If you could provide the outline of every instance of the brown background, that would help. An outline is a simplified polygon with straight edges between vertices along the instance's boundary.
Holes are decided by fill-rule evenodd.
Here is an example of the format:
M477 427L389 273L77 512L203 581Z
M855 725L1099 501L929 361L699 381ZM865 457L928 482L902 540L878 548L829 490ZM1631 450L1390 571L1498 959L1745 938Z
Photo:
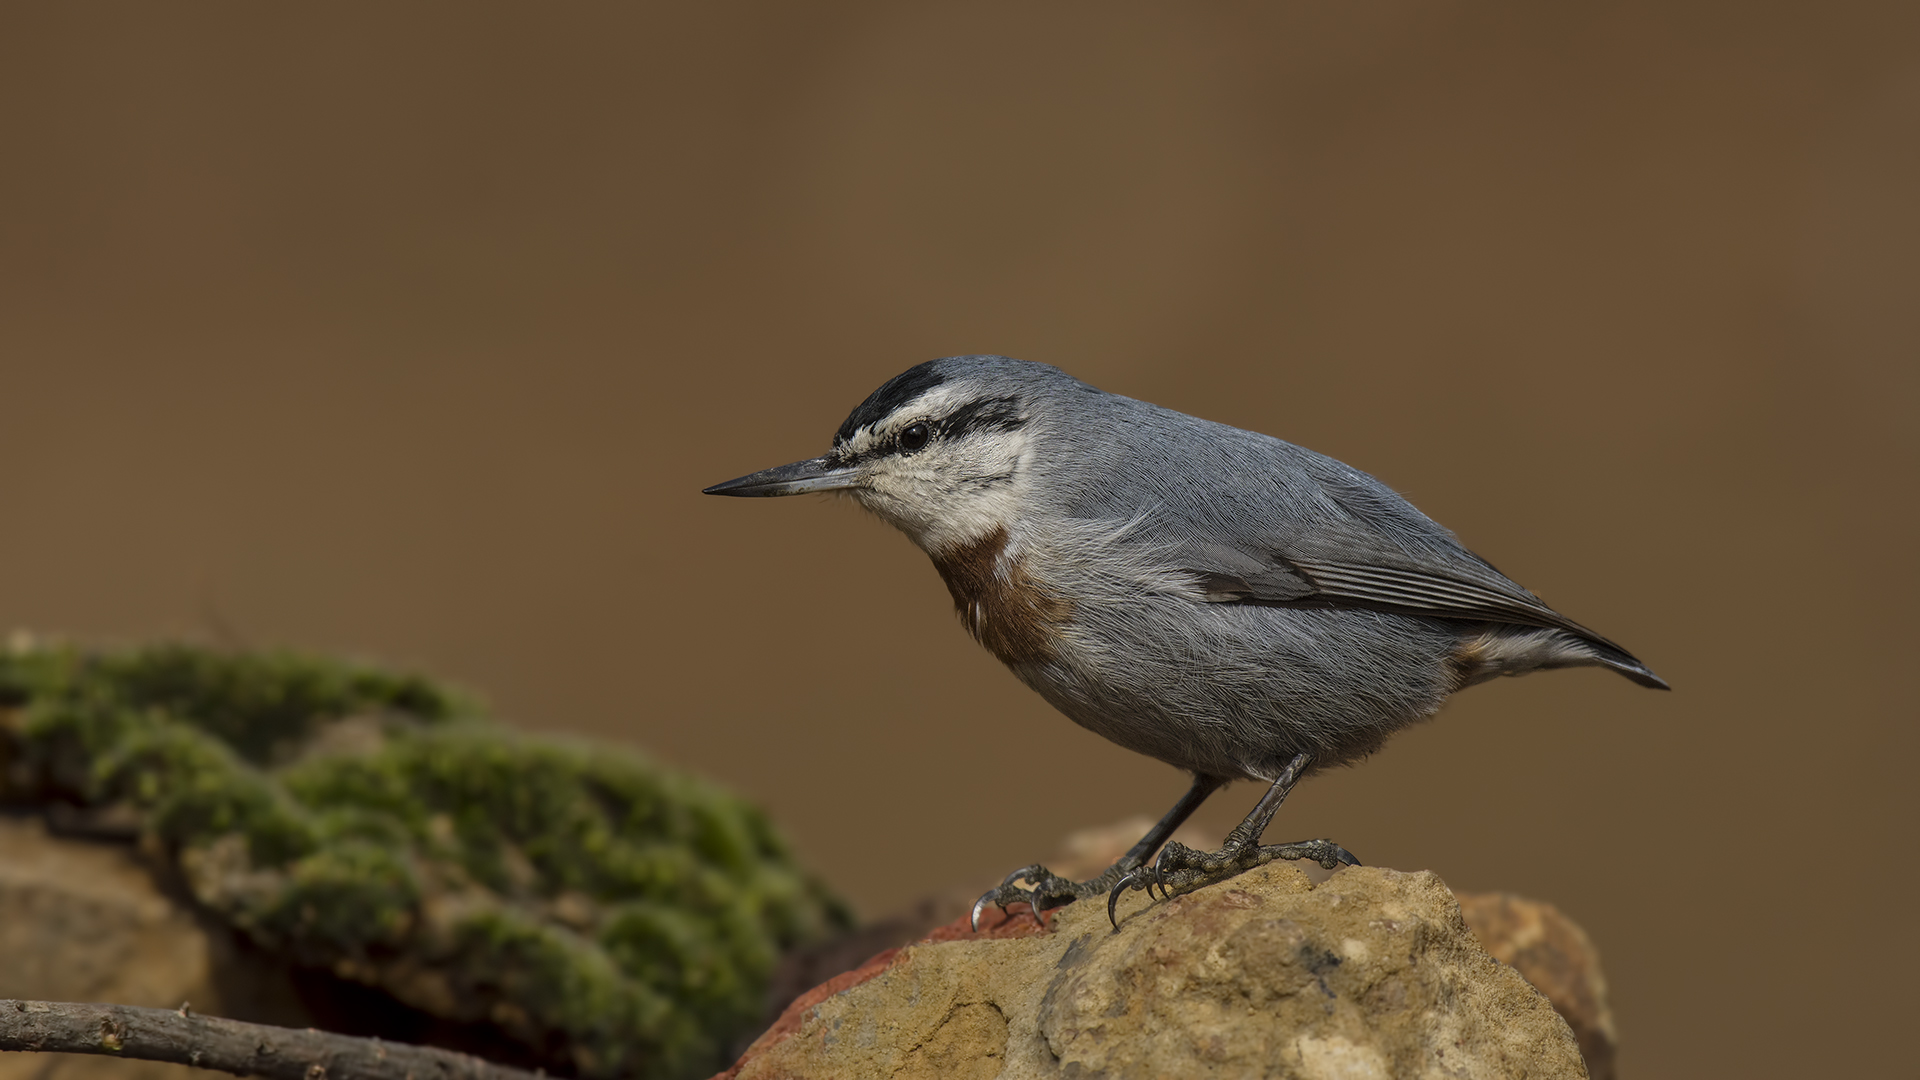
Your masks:
M1316 2L1236 5L308 5L9 5L0 27L0 374L4 379L0 624L113 640L175 634L371 654L480 686L518 723L629 741L736 785L772 808L809 860L872 913L941 886L983 886L1076 827L1164 809L1182 780L1063 721L964 638L935 575L905 540L844 503L705 500L702 485L820 451L848 408L895 371L934 355L989 350L1054 362L1102 387L1293 439L1375 472L1557 607L1630 645L1678 688L1664 696L1590 670L1478 688L1366 765L1304 786L1275 833L1335 836L1369 861L1554 899L1603 946L1631 1077L1853 1075L1911 1068L1916 735L1911 686L1920 159L1920 7L1910 4ZM1255 796L1236 788L1203 815L1222 832Z

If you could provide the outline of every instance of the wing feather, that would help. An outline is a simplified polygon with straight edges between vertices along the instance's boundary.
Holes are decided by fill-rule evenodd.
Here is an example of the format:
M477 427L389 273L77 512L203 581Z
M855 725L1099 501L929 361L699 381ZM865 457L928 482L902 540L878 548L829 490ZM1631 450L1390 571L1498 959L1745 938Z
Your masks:
M1272 559L1286 574L1257 576L1206 574L1209 600L1291 607L1357 607L1438 618L1535 626L1564 630L1580 638L1624 653L1620 646L1551 609L1532 594L1502 577L1504 588L1451 575L1436 569L1375 565L1274 555ZM1279 589L1262 587L1266 576L1285 584Z

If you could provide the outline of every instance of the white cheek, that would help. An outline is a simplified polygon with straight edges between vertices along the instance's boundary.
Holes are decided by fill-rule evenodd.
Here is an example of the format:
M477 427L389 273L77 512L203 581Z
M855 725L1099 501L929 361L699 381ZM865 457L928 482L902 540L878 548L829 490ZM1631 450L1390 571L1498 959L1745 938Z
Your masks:
M904 531L923 549L935 553L974 542L998 530L1014 531L1028 484L1025 462L1030 441L1021 436L996 444L994 456L898 463L903 467L877 474L855 495L865 506ZM990 484L955 482L957 477L999 476L1012 473L1011 478Z
M928 539L937 546L948 546L976 541L996 531L1011 531L1020 517L1020 502L1017 491L1025 485L1016 480L981 490L965 492L947 500L947 507Z

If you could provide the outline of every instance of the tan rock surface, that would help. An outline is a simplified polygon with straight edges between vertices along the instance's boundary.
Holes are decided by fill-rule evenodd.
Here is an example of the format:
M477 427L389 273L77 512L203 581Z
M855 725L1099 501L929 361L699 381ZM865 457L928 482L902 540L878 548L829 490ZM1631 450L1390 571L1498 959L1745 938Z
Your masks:
M189 1001L197 1012L285 1026L305 1026L313 1021L283 965L248 950L225 925L200 915L185 898L169 894L132 844L52 835L39 815L0 815L0 997L176 1008ZM88 1056L0 1053L0 1080L203 1080L209 1074L183 1066Z
M996 915L980 939L948 927L932 941L900 950L801 999L731 1072L736 1078L1157 1076L1394 1077L1585 1077L1574 1036L1544 997L1478 945L1452 895L1435 875L1370 868L1345 869L1317 887L1296 868L1278 863L1223 885L1146 907L1134 893L1118 932L1110 931L1102 904L1075 904L1055 914L1053 932L1040 934L1023 912L1003 923Z
M213 943L191 914L164 894L127 846L65 840L48 836L39 818L0 818L0 968L0 997L176 1007L188 1000L206 1012L220 1007L214 987ZM0 1053L0 1080L194 1080L206 1074L181 1066L83 1057Z
M768 988L766 1022L772 1024L794 1000L836 976L855 970L877 954L912 944L968 913L981 888L976 884L924 897L918 903L838 936L797 950L784 956ZM1068 835L1044 864L1058 874L1072 880L1086 880L1100 875L1154 824L1150 818L1133 817L1105 826L1080 829ZM1174 832L1172 839L1202 851L1218 847L1218 839L1188 825ZM1325 875L1316 864L1308 869L1309 875Z
M1467 924L1491 955L1518 970L1528 981L1548 997L1573 1030L1593 1080L1613 1080L1616 1074L1617 1037L1597 950L1581 927L1551 904L1505 893L1463 894L1457 895Z
M172 1006L195 997L210 1004L212 972L207 938L192 916L159 891L150 875L125 846L66 841L48 836L40 820L0 818L0 957L0 996Z
M1551 904L1505 893L1455 893L1468 926L1489 954L1513 967L1549 1000L1574 1031L1592 1080L1611 1080L1616 1075L1617 1039L1598 952L1583 930ZM967 912L976 893L966 888L927 897L911 908L785 957L769 993L768 1024L781 1016L789 1004L810 991L809 1005L831 995L816 991L831 980L835 993L884 968L863 963L918 941ZM1068 835L1044 864L1066 877L1079 880L1096 875L1114 862L1153 823L1147 818L1133 818L1107 826L1082 829ZM1218 839L1187 826L1173 838L1203 851L1217 846ZM1316 885L1333 873L1311 864L1300 867ZM866 974L852 978L835 978L858 969ZM1032 925L1018 920L1013 927Z

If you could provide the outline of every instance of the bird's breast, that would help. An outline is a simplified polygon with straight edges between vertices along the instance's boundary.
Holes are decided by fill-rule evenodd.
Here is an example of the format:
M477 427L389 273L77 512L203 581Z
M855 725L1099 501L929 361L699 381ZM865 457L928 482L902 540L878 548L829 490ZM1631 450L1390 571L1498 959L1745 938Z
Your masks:
M1007 554L1008 532L999 526L977 540L955 545L931 557L947 585L963 622L977 641L1012 668L1054 661L1061 627L1070 619L1072 604L1031 577L1019 556Z

